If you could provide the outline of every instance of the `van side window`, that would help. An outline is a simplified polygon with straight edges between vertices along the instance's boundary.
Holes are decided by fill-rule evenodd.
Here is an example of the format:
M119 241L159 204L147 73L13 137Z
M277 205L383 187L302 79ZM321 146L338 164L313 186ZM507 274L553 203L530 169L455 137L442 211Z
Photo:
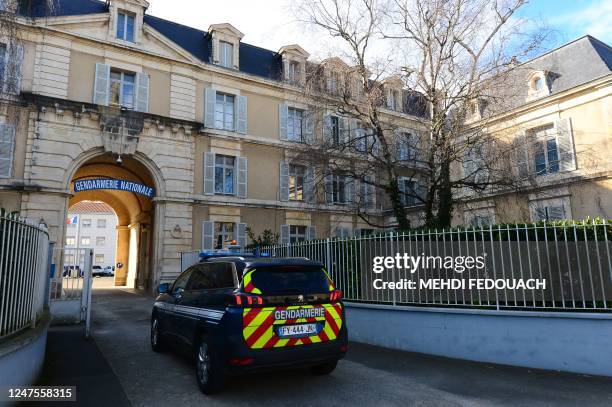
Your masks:
M189 283L188 288L190 290L196 290L215 289L235 287L235 284L232 267L231 263L221 263L214 263L202 264L195 266L193 275Z
M186 287L190 277L193 271L193 267L188 269L184 272L176 279L172 289L172 293L176 293L179 289L185 290Z

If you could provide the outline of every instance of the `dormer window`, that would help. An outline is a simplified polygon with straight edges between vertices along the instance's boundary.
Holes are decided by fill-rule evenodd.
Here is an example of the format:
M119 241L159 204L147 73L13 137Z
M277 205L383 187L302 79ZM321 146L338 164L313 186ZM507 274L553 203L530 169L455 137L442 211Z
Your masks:
M527 99L528 101L543 97L550 95L549 77L549 73L545 71L534 71L529 75L528 80L528 94Z
M224 67L229 68L233 68L234 64L233 63L233 59L234 49L233 44L225 41L219 41L219 64Z
M120 11L118 12L117 29L117 38L122 40L131 42L135 42L135 15L130 13Z
M300 74L300 64L297 62L293 61L289 63L288 78L289 82L293 84L295 84L299 82Z
M212 42L212 54L211 63L230 69L239 69L240 65L239 57L240 57L239 49L241 40L244 35L230 24L226 23L221 24L214 24L209 27L210 38Z

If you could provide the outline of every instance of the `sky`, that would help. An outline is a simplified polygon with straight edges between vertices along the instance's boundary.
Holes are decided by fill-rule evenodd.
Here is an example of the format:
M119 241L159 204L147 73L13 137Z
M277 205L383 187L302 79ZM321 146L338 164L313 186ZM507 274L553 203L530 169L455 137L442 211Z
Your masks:
M225 0L221 1L201 0L149 0L151 5L148 12L153 15L206 31L211 24L228 22L245 34L243 41L250 44L277 51L281 46L296 43L300 45L314 57L320 60L335 53L333 42L323 35L315 32L296 20L292 8L292 0ZM520 16L543 24L551 31L546 47L553 48L584 35L589 34L612 45L612 0L532 0L520 11Z

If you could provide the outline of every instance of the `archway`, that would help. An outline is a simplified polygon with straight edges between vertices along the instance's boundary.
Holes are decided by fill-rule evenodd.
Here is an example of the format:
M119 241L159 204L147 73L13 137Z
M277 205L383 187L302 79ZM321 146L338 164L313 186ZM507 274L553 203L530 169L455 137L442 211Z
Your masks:
M153 198L156 185L154 177L144 164L132 157L122 157L121 161L111 154L100 154L89 158L77 168L70 182L70 189L73 193L65 207L70 208L82 201L98 201L106 203L113 209L117 217L115 267L115 285L147 289L153 286L152 250L154 237L153 228L155 221L155 212Z

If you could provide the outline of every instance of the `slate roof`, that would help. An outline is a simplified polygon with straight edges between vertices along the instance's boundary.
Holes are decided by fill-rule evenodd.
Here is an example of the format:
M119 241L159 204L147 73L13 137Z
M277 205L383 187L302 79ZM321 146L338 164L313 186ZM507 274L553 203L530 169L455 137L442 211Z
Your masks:
M535 70L551 71L551 94L555 94L608 75L612 68L612 47L590 36L586 35L520 65L512 74L508 86L501 86L508 92L506 108L511 108L525 103L528 90L526 77ZM181 47L203 63L210 63L211 47L211 39L208 32L145 14L144 22ZM280 80L282 76L282 63L280 55L276 52L241 42L239 50L240 54L240 71L272 80ZM94 0L51 0L54 5L52 16L86 15L109 12L105 2ZM36 18L45 17L48 13L44 4L49 0L25 0L20 7L20 14ZM420 116L426 114L426 107L422 102L422 98L409 91L404 92L406 112Z

